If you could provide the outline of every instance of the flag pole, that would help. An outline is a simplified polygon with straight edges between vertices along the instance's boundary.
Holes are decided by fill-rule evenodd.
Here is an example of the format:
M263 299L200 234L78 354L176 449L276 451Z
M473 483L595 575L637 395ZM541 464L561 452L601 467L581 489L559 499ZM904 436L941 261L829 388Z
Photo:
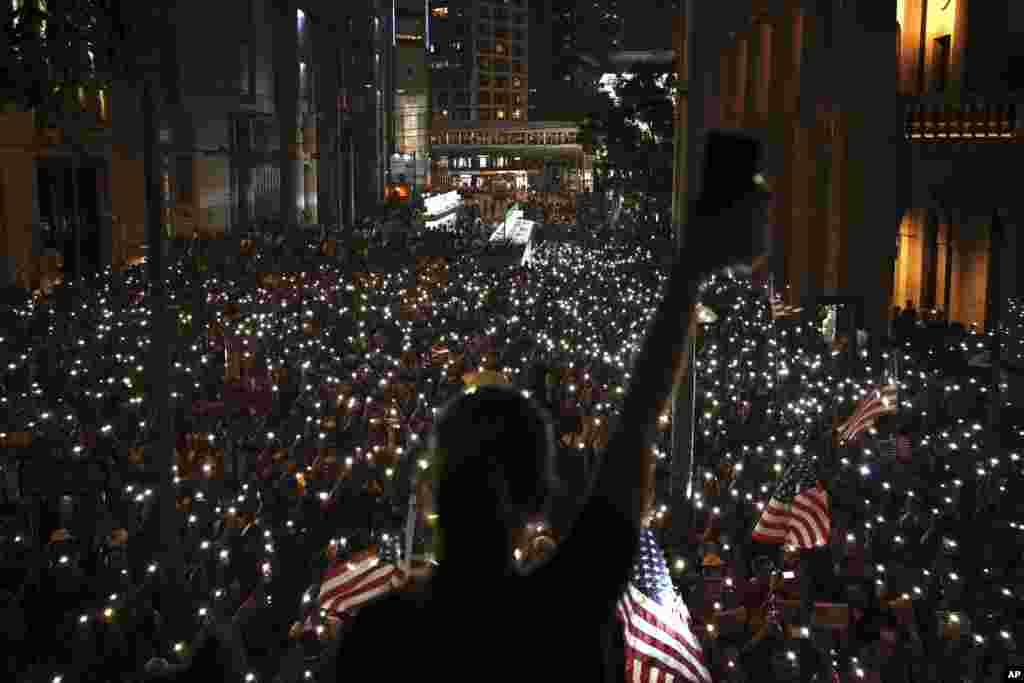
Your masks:
M415 478L409 496L408 511L405 532L404 554L402 560L403 565L402 569L406 577L410 576L412 564L412 558L413 544L416 526L417 508L416 483Z

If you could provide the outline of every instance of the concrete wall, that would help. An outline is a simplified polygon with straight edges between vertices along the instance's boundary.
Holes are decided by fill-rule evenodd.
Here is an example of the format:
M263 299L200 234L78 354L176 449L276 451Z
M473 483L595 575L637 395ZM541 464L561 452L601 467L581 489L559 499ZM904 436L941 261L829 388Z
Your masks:
M113 214L113 252L112 261L115 267L122 267L129 259L140 256L143 252L142 247L146 244L145 215L145 167L141 155L132 153L120 145L115 145L112 150L111 159L111 198Z
M229 227L231 214L230 199L230 158L226 155L211 155L203 154L196 157L194 161L195 195L197 207L196 221L197 227L201 232L213 235L225 234Z
M0 247L3 251L2 273L4 285L15 284L26 288L30 287L37 276L38 267L36 261L38 248L34 240L35 221L33 203L35 179L35 158L33 118L30 113L0 115L0 227L2 231L2 241Z

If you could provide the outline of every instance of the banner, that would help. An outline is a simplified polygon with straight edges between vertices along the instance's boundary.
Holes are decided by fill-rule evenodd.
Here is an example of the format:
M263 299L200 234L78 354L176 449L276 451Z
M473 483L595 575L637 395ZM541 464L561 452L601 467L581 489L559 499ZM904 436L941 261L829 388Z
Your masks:
M508 242L519 246L523 246L528 244L532 241L533 233L537 223L534 221L519 218L514 220L510 220L498 227L491 235L490 242Z
M460 195L456 190L441 194L431 195L424 197L424 206L428 220L439 217L452 211L457 208L463 203Z

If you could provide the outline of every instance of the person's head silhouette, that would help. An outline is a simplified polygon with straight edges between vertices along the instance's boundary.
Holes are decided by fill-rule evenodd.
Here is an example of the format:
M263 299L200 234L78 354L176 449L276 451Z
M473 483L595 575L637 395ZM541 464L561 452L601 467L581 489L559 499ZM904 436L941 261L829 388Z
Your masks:
M520 391L504 386L484 386L461 392L441 409L429 444L436 460L434 503L439 522L438 552L444 572L461 573L466 571L485 577L514 570L514 544L518 533L533 515L546 513L558 484L555 466L555 436L550 416L538 403Z

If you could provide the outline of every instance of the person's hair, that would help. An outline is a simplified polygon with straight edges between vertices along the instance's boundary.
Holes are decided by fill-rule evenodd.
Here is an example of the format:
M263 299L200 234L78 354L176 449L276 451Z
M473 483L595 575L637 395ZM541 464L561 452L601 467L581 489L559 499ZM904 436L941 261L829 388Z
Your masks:
M482 495L502 509L514 508L536 512L543 510L558 486L555 464L556 447L553 424L546 410L536 401L516 389L503 386L487 386L461 392L447 402L440 411L430 442L436 463L434 490L435 506L443 527L464 514L490 514L481 510L459 510L460 505L480 505Z

